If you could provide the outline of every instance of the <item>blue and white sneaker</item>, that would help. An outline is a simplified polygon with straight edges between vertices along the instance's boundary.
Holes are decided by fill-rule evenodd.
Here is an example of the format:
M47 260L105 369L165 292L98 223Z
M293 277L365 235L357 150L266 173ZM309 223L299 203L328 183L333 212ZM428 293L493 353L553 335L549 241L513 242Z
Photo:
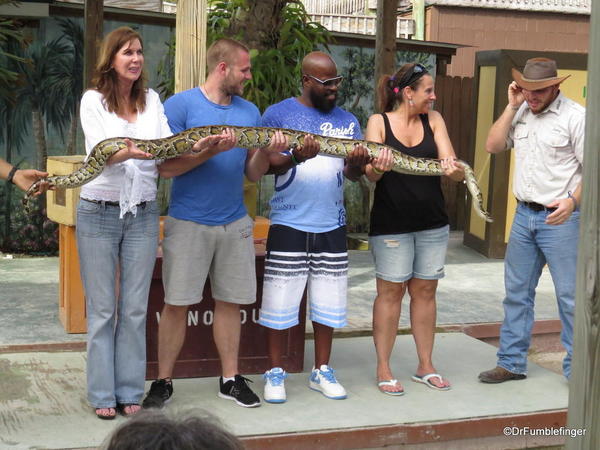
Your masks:
M284 403L286 400L286 394L284 380L289 376L281 367L276 367L267 371L262 375L265 381L264 392L263 396L265 401L271 403Z
M335 376L335 371L327 365L323 365L318 369L313 369L309 378L309 387L314 390L321 392L325 396L331 399L343 399L347 398L347 394L344 388L337 380Z

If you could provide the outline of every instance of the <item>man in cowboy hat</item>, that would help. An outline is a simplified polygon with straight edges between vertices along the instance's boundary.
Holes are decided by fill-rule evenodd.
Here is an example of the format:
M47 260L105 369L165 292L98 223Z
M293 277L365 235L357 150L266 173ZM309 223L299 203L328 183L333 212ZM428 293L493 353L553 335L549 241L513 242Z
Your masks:
M505 257L505 284L506 296L503 303L505 316L501 329L497 367L479 374L480 382L495 383L526 378L527 356L534 317L535 290L544 265L548 265L555 288L562 327L561 341L567 352L563 362L563 373L569 379L571 368L579 214L578 210L581 194L585 109L560 93L560 84L568 77L557 77L556 61L545 58L528 59L522 74L513 68L513 80L508 89L508 105L489 131L485 149L491 154L511 148L515 148L515 172L513 182L513 190L518 202Z

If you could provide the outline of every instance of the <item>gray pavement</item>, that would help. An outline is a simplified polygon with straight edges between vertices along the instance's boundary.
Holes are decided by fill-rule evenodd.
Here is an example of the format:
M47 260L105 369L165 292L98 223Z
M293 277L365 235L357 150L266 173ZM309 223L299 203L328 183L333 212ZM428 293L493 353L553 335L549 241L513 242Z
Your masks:
M437 368L452 382L453 388L446 392L438 392L409 380L417 361L412 336L399 336L392 357L394 373L405 386L406 396L392 397L380 393L375 386L375 358L371 337L335 339L332 363L349 394L346 400L330 400L308 388L307 382L313 350L311 341L307 341L304 373L291 374L286 382L288 402L281 405L265 404L255 409L242 408L216 396L218 383L217 378L182 379L174 381L175 393L168 410L195 408L206 411L220 419L230 431L241 437L303 432L352 429L390 425L456 421L507 415L531 415L528 423L532 426L536 424L534 412L563 410L568 405L568 387L563 377L531 363L527 380L496 385L486 385L477 381L476 374L483 368L493 367L495 360L495 348L461 333L442 333L437 335L435 355ZM114 421L101 421L95 418L85 401L85 354L81 352L64 352L52 353L0 353L0 371L8 382L0 392L0 449L51 449L92 448L98 446L114 428L125 420L120 417ZM257 392L262 392L262 381L259 375L249 376ZM515 441L508 438L499 446L488 446L484 448L520 448L505 445ZM498 421L497 434L501 435L504 424ZM330 441L326 448L336 448Z
M0 348L12 345L85 341L85 335L65 333L58 319L58 258L24 258L4 259L0 254ZM503 261L487 258L462 244L462 232L452 232L446 262L446 277L440 281L438 291L438 325L502 321L503 316L502 301L504 295L503 278ZM371 252L354 250L350 254L348 312L348 326L340 331L346 332L371 330L372 305L375 297L375 280ZM553 287L548 270L545 268L537 290L536 309L536 319L557 319L558 314ZM409 327L408 302L405 297L401 327ZM310 321L307 325L307 331L311 331Z
M375 385L375 357L371 337L351 337L335 340L332 362L349 393L349 399L342 401L331 401L307 388L307 378L312 356L312 341L307 341L303 374L291 374L287 384L289 401L282 405L266 405L254 410L248 410L216 397L217 378L175 380L175 397L168 409L201 408L220 418L232 432L242 436L380 426L388 424L404 424L462 420L500 415L531 414L541 411L554 411L567 408L568 388L563 376L530 363L528 380L490 386L477 382L476 373L494 366L496 348L460 333L438 333L434 355L437 369L452 382L453 388L447 392L437 392L409 380L417 363L412 336L399 335L393 357L393 371L405 387L407 394L398 398L380 394ZM124 418L110 422L97 420L86 402L85 387L85 351L40 352L40 344L68 344L85 341L85 335L68 335L58 321L58 258L26 258L4 259L0 256L0 424L0 449L23 449L96 448ZM502 320L503 264L501 260L491 260L462 245L462 234L452 233L446 268L446 276L438 286L438 324L496 322ZM369 332L371 328L371 309L376 290L371 256L368 251L351 251L349 281L349 325L342 332ZM558 317L549 273L545 269L538 288L536 319L554 319ZM253 387L261 394L262 382L260 375L252 375ZM409 323L406 298L401 324L405 328Z

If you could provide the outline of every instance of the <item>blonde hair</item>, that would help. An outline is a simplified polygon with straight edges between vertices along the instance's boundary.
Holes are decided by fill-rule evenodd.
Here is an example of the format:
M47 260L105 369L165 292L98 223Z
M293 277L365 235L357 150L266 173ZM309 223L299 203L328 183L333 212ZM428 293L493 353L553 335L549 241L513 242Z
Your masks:
M206 58L207 62L207 73L211 73L221 61L229 65L233 64L236 55L233 50L240 50L249 53L248 47L240 42L230 38L221 38L212 43L208 49Z
M143 49L143 42L140 34L129 27L124 26L116 29L106 35L101 44L100 55L93 74L92 83L93 87L103 95L105 106L109 112L119 113L122 112L125 105L124 100L119 94L118 87L118 78L117 74L112 67L113 60L118 51L126 44L138 39ZM135 111L141 112L144 111L146 104L146 74L143 68L141 75L133 84L129 100L130 104L135 106Z

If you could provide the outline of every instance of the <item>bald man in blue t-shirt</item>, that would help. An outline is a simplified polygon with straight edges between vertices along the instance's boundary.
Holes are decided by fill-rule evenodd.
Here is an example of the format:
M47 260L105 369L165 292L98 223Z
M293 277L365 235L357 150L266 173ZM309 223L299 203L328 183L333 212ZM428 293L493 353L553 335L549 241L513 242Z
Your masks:
M282 366L285 347L285 330L299 323L299 308L304 288L308 285L309 317L313 324L315 343L315 363L309 379L309 386L329 398L336 399L346 398L346 391L337 380L329 363L334 328L346 326L347 268L346 218L343 200L343 188L344 176L355 182L363 173L365 164L370 161L366 148L359 145L346 160L318 155L319 145L307 135L304 148L297 148L283 154L271 154L271 173L275 173L275 192L271 200L271 225L268 236L262 302L259 323L268 328L269 350L272 369L264 374L265 381L264 398L266 402L279 403L286 401L284 382L287 374ZM355 116L335 106L338 87L342 79L332 58L323 52L312 52L305 57L302 64L302 95L296 98L289 98L268 108L262 118L263 126L288 128L331 137L362 139L360 126Z

